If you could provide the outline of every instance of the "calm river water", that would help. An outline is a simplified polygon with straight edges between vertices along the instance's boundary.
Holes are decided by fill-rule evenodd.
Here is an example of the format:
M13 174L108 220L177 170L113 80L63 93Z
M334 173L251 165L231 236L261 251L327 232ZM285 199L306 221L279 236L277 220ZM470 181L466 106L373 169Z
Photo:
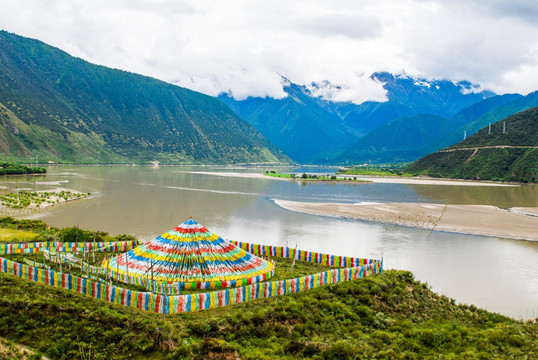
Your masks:
M192 173L188 171L232 171L228 168L189 167L88 167L63 166L49 168L49 175L15 178L0 181L0 185L13 189L25 188L43 190L59 186L93 194L90 198L55 207L39 216L53 226L65 227L78 225L82 228L107 231L112 234L127 233L146 239L152 239L191 217L224 238L264 244L283 245L333 254L366 257L385 257L385 268L410 269L419 280L428 282L434 291L451 297L462 303L471 303L483 308L518 318L528 319L538 317L538 242L521 241L498 238L430 231L361 221L331 218L296 213L279 208L271 199L329 202L418 202L464 204L491 204L506 208L514 206L538 206L538 186L498 187L385 184L340 184L304 183L273 180L215 176ZM329 173L335 169L321 168L290 169L281 171L293 170Z

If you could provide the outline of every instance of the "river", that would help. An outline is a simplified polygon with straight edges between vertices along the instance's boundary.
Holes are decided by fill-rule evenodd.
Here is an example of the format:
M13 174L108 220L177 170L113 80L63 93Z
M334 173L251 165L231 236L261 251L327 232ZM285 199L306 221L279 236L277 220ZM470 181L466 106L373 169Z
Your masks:
M348 220L295 213L276 206L272 199L329 202L416 202L460 204L488 204L506 208L514 206L538 206L538 185L528 185L511 187L446 185L302 183L265 179L226 177L192 173L192 171L220 171L265 172L263 168L253 170L203 167L81 166L50 166L46 176L11 177L0 180L0 185L12 189L46 190L58 186L91 193L90 198L54 207L38 216L52 226L66 227L79 225L81 228L106 231L112 234L127 233L148 241L192 217L211 231L225 238L263 244L284 245L339 255L377 258L383 255L385 268L407 269L413 272L417 279L427 282L434 291L457 300L516 318L528 319L538 317L538 242L533 242L431 231L355 220ZM278 169L278 171L305 171L331 174L335 168Z

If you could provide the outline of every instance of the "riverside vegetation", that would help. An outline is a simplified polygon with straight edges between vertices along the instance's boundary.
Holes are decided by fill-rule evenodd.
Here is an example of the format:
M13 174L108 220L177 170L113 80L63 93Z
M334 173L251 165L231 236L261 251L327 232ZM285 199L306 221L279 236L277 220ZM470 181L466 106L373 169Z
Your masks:
M338 177L335 175L329 175L331 174L324 175L310 174L304 173L300 175L293 173L277 173L274 171L266 171L264 175L268 176L282 178L286 178L291 180L306 181L335 182L333 181L346 182L350 181L357 182L370 183L370 181L358 179L355 177L348 177L350 178L342 177Z
M408 177L412 175L403 171L404 168L410 164L408 163L397 163L393 164L375 164L354 166L350 168L340 168L337 172L337 174L353 175L370 176L404 176Z
M52 205L56 203L68 201L87 197L91 193L85 193L73 192L65 190L61 190L56 192L38 191L33 192L24 190L14 193L7 193L0 196L0 205L2 205L14 209L38 209L43 207Z
M103 359L129 359L138 358L161 359L294 359L299 358L332 359L373 358L388 359L479 359L502 358L532 359L538 357L538 321L518 321L467 305L459 305L452 299L433 293L426 284L418 283L410 272L389 270L382 274L350 282L326 286L309 291L201 312L163 316L101 302L75 293L26 281L0 273L0 337L36 350L35 359L42 354L54 359L88 358ZM18 220L0 218L0 225L39 233L50 230L43 222L36 220ZM71 227L67 232L76 239L93 233ZM291 268L291 259L278 264L277 268ZM302 263L303 270L311 264Z
M37 174L42 174L47 172L44 167L28 167L24 165L18 163L10 162L0 162L0 175L14 175Z

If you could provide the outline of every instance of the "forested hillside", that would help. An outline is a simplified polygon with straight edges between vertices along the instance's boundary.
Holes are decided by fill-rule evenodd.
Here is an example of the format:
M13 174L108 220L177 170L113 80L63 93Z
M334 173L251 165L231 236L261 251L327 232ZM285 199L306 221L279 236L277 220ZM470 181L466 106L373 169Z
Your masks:
M216 163L285 161L290 160L264 138L254 127L238 117L225 105L214 98L148 77L91 64L41 42L0 31L0 149L3 158L26 160L38 154L41 160L72 162L144 162L156 160L165 163Z
M435 153L426 156L416 161L404 170L410 173L442 177L470 179L495 180L527 182L538 182L538 106L534 108L518 113L482 129L472 136L459 143Z

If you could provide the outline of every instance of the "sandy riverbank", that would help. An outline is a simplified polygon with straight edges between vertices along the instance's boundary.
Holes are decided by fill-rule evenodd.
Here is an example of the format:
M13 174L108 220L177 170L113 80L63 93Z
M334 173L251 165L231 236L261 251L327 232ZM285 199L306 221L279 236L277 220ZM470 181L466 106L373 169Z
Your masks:
M257 179L276 180L285 181L291 181L287 178L282 178L267 176L263 174L259 173L255 173L233 172L211 172L191 171L186 171L186 173L215 176L228 177L246 178Z
M538 213L538 208L518 208L525 210L520 212L512 212L488 205L449 205L418 203L349 204L331 203L311 203L277 200L273 200L278 206L293 211L316 215L359 219L378 222L442 231L535 241L538 241L538 217L526 215L525 213Z
M364 180L368 182L377 183L413 184L424 185L441 185L464 186L504 186L517 187L517 184L506 184L489 182L475 181L458 180L426 178L390 177L381 177L357 176L357 179ZM188 173L214 176L231 177L258 179L264 179L286 181L291 181L291 179L268 176L261 173L228 172L213 172L191 171L185 171ZM296 179L293 181L301 181L301 179Z
M38 203L33 199L28 207L18 208L14 208L0 203L0 216L13 216L15 217L33 215L40 213L48 208L56 205L87 198L86 194L79 191L58 187L53 189L34 191L39 194L47 194L46 200ZM62 195L62 192L70 194L65 199ZM26 190L32 192L31 188ZM22 191L26 189L18 189Z
M440 179L423 177L381 177L361 176L357 176L357 179L365 180L377 183L411 184L428 185L441 185L464 186L491 186L512 187L516 187L521 186L516 184L507 184L491 182L482 181L478 181L447 179Z

